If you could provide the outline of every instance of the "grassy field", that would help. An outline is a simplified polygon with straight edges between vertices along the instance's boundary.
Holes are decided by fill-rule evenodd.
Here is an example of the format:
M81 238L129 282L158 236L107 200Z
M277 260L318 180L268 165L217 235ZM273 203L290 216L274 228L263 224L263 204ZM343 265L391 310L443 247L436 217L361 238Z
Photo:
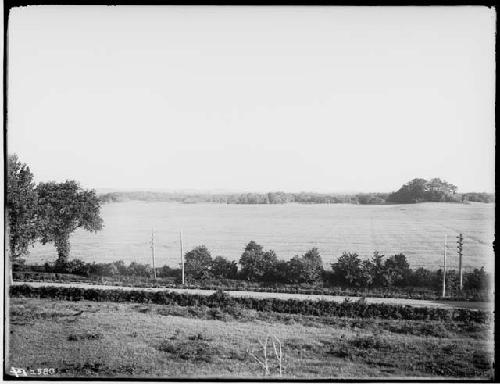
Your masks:
M413 267L425 265L429 269L438 269L442 261L444 235L448 234L448 268L455 268L458 264L455 239L459 232L464 234L464 265L478 267L490 264L494 256L492 245L494 238L494 204L473 203L468 205L448 203L427 203L408 205L362 206L347 204L317 205L292 204L284 205L259 205L190 204L128 202L107 204L101 210L106 228L96 234L80 230L71 235L71 256L89 262L110 262L122 259L127 263L132 261L151 263L151 252L149 244L152 227L156 232L156 264L161 265L179 266L179 229L183 229L184 249L188 250L201 244L207 245L213 256L220 255L232 260L239 260L244 247L252 239L267 248L274 249L280 258L287 260L298 254L302 254L312 247L318 247L326 266L335 260L345 251L357 252L363 257L370 257L375 250L387 255L403 252ZM30 251L30 261L41 263L55 260L57 255L53 244L44 246L38 245Z
M258 312L235 307L226 311L200 306L188 307L135 304L57 301L46 299L12 298L10 302L10 320L7 331L9 353L6 360L6 371L13 367L29 370L52 368L56 370L55 376L88 377L230 377L247 378L264 377L264 369L254 358L263 359L263 349L258 342L273 334L282 342L284 355L282 363L283 377L294 378L442 377L447 378L491 378L492 340L491 325L450 322L386 320L369 320L320 317ZM279 377L279 366L270 345L267 350L269 359L269 376Z

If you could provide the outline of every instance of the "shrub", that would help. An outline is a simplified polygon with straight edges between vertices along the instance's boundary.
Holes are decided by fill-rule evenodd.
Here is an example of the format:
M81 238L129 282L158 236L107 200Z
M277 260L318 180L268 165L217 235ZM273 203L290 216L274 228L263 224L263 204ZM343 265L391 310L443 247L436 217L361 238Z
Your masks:
M88 333L83 333L73 334L73 333L68 336L68 340L71 341L90 340L96 340L101 338L103 334L92 332L86 332Z
M179 358L185 360L208 362L212 362L213 358L216 353L216 350L210 346L207 342L197 339L182 342L165 340L158 345L157 349L162 352L172 354L174 358Z

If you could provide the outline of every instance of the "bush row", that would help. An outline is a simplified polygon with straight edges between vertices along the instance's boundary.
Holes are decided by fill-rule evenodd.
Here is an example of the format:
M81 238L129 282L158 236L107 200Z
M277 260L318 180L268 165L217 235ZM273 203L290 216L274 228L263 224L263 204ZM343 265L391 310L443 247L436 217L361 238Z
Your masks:
M78 301L84 300L93 301L148 303L166 305L176 304L182 306L196 306L203 305L213 308L230 308L238 305L244 308L265 312L272 312L318 316L334 316L339 317L385 319L458 321L482 323L489 320L490 314L484 311L477 311L465 309L447 309L380 304L368 304L356 302L346 302L338 303L326 301L301 300L269 298L232 297L220 291L212 295L195 295L164 291L153 292L149 291L131 290L127 291L118 289L112 290L74 288L56 287L39 287L35 288L27 285L10 286L10 297L19 297L52 298L61 300Z
M216 287L235 290L242 286L245 290L257 288L280 287L283 292L298 293L296 288L314 289L314 294L321 294L318 288L330 288L333 293L345 289L356 291L370 290L379 295L389 295L399 297L436 297L440 294L444 271L421 268L411 269L404 253L387 257L374 251L372 259L363 259L356 253L344 252L335 263L331 264L331 270L326 270L318 250L314 248L299 257L298 255L287 261L279 259L273 250L265 251L261 245L251 241L245 248L239 262L241 270L235 261L230 261L219 255L214 260L206 246L198 246L185 254L185 272L186 282L201 288L205 285L212 289ZM48 263L42 266L14 264L14 272L59 273L71 274L92 279L104 279L135 284L142 283L177 284L181 282L181 269L164 266L153 270L150 265L133 262L127 266L122 260L109 263L87 263L77 259L69 261L58 259L53 265ZM447 292L450 296L473 298L480 292L486 293L491 285L489 274L483 268L463 273L463 290L460 289L458 272L449 269L446 274Z
M141 288L174 288L212 290L221 289L231 291L246 291L293 294L312 295L357 296L385 298L403 298L427 300L442 300L441 295L432 289L420 288L400 288L396 287L388 288L346 288L299 286L282 285L264 286L257 283L237 280L205 281L198 281L183 285L179 283L173 283L171 279L161 278L156 279L125 277L102 277L94 276L87 278L72 274L32 272L14 272L13 277L15 281L36 282L44 282L48 281L65 283L70 282L77 282ZM486 290L469 290L464 292L456 291L448 292L449 296L444 299L450 301L468 301L485 302L491 300Z
M89 282L89 278L84 277L72 274L62 273L54 273L32 272L13 272L13 279L23 281L50 281L73 282Z

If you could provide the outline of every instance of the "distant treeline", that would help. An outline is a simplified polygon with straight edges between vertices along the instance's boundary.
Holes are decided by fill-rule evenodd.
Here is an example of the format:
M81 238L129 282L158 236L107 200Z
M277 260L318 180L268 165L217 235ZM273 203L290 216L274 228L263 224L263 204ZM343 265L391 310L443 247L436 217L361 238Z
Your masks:
M343 203L369 205L380 204L402 204L424 202L482 202L487 203L496 201L494 194L482 193L467 193L461 194L457 193L457 187L438 178L429 180L421 179L415 179L403 185L398 191L391 193L334 194L306 192L294 193L276 192L260 193L218 194L200 193L188 194L168 192L150 192L146 191L126 192L113 192L100 195L100 201L105 202L121 202L131 200L154 202L200 203L204 202L228 204L281 204L292 203L315 204L334 204Z
M211 194L207 193L187 194L178 193L138 191L139 192L113 192L100 195L101 202L120 202L133 200L151 202L169 202L192 203L211 203L234 204L284 204L288 203L331 204L341 203L364 204L377 204L384 203L388 193L348 195L332 194L325 194L308 192L292 193L279 192L259 193L221 194Z
M187 282L192 283L213 280L236 280L264 284L292 284L297 286L303 284L319 287L335 287L363 289L384 288L426 288L439 291L442 283L442 270L433 271L423 268L411 269L404 254L398 254L387 258L376 251L371 259L361 259L358 254L345 252L328 269L324 269L322 259L317 248L313 248L301 256L296 256L288 261L278 259L276 253L272 250L265 251L261 245L251 241L245 248L238 263L219 256L213 258L205 246L196 247L185 254L185 273ZM20 265L16 266L17 271L27 270L54 273L69 273L89 277L93 276L124 277L152 277L153 271L152 266L133 262L126 266L122 260L111 263L85 263L77 259L69 262L59 260L55 263L36 268ZM482 268L463 274L464 289L468 291L483 291L488 289L488 275ZM156 277L161 278L171 278L175 281L180 281L181 269L164 266L156 269ZM458 274L454 271L447 271L447 287L449 291L458 291Z

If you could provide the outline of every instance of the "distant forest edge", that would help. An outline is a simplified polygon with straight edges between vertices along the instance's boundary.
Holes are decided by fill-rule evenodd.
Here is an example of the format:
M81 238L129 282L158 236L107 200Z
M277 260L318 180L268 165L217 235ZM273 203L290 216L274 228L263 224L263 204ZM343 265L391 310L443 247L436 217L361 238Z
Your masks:
M277 192L259 193L227 193L223 194L162 192L140 191L112 192L99 195L100 201L104 203L131 201L162 202L199 203L246 204L282 204L291 203L316 204L334 204L343 203L367 205L398 204L410 204L422 202L454 202L458 203L477 202L490 203L495 202L495 194L482 192L458 193L456 186L438 178L434 178L429 180L418 178L412 180L405 184L397 191L390 193L372 193L344 194L304 192L296 193Z

